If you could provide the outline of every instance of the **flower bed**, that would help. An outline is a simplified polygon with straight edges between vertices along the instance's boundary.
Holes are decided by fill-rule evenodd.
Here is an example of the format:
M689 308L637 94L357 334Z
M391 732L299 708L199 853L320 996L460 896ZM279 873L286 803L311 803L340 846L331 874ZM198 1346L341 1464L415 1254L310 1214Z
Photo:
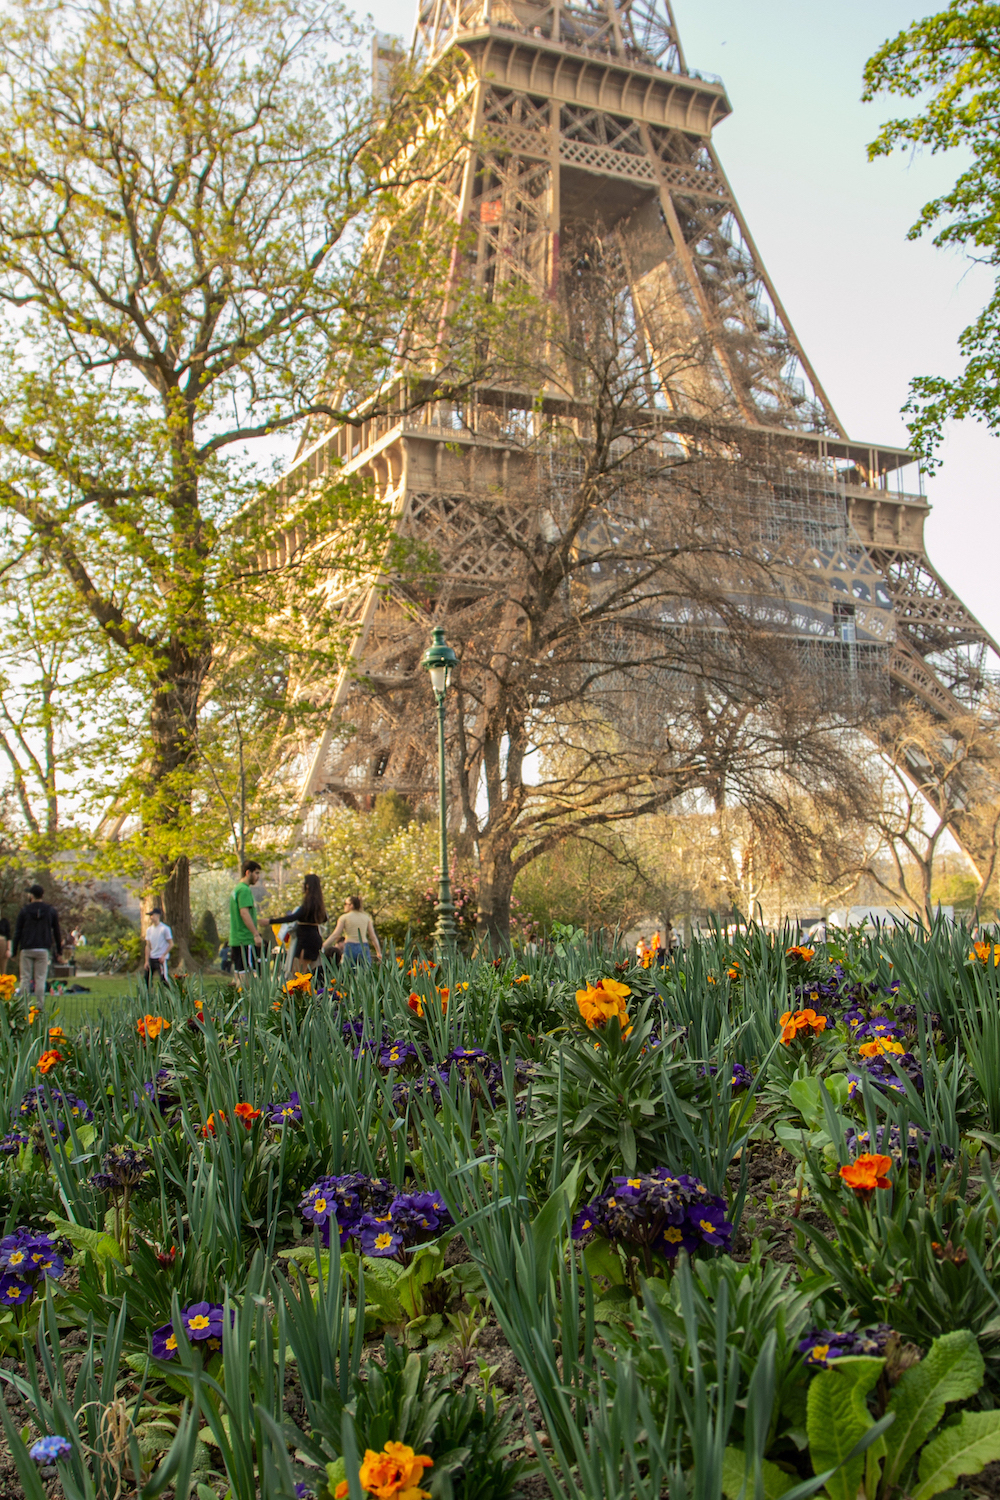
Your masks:
M0 1194L0 1387L7 1489L32 1498L159 1494L256 1500L542 1496L633 1497L827 1493L848 1500L957 1493L1000 1454L1000 1200L993 1154L1000 1149L1000 970L992 943L973 946L960 931L794 947L753 928L696 944L663 970L581 944L566 954L437 964L416 951L314 984L266 976L227 991L161 986L154 1015L142 993L80 1028L9 995L0 998Z

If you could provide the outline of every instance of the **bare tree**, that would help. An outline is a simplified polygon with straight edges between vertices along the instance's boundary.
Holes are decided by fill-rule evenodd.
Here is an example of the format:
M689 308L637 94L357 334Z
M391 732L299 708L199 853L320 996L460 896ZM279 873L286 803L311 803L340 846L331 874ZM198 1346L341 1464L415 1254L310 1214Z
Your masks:
M685 330L682 298L669 292L639 320L615 242L582 237L565 248L561 308L526 331L529 345L547 351L535 379L537 393L482 392L469 419L495 450L455 502L408 516L408 537L436 550L422 580L391 580L393 604L374 627L344 727L344 764L402 767L407 792L425 788L430 742L429 694L412 686L427 619L444 621L459 655L451 761L463 825L475 842L480 861L480 935L505 941L515 878L532 861L563 843L662 809L693 788L703 788L718 808L734 799L774 821L795 822L788 786L843 788L847 763L840 732L849 702L825 680L823 652L804 643L793 618L823 597L804 563L803 531L785 519L811 509L812 535L845 525L828 477L809 469L792 443L728 426L711 407L711 356L699 332ZM651 317L671 320L673 336L652 341L671 355L650 355ZM681 392L688 416L675 414Z
M989 779L996 757L987 706L979 715L970 714L944 732L940 721L915 703L901 707L881 725L879 739L883 754L873 777L877 792L874 822L892 859L898 890L925 922L933 921L932 890L935 862L944 835L969 836L970 805L975 805L976 832L985 835L985 847L994 852L977 866L977 911L996 867L996 847L1000 831L1000 810L994 800L985 806L975 792L978 784ZM872 860L866 863L866 872L887 892L894 891Z

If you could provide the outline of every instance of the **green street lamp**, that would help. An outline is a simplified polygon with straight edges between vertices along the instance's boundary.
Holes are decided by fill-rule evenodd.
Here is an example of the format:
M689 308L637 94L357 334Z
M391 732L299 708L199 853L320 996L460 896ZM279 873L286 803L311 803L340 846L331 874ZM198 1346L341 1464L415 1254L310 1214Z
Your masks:
M453 649L445 643L443 626L435 626L432 632L432 641L421 660L421 666L428 670L437 705L438 727L440 820L440 875L434 943L435 951L439 957L455 947L456 932L450 882L447 843L447 810L445 744L445 695L458 659Z

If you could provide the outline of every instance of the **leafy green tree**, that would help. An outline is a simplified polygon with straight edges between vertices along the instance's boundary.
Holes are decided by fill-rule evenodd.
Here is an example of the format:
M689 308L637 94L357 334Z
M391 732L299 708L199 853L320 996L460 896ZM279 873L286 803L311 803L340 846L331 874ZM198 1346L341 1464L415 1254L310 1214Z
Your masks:
M924 148L936 153L960 149L969 159L950 190L926 203L909 233L911 240L934 228L936 246L960 246L981 262L996 268L1000 262L1000 4L971 0L954 0L946 9L920 20L887 41L865 65L865 100L884 92L915 101L914 113L889 120L869 147L869 158L887 155L898 149ZM966 359L964 371L954 380L928 375L914 378L906 410L915 444L932 465L946 419L972 417L1000 432L1000 279L992 297L977 319L960 334L959 345Z
M138 821L142 858L182 947L190 934L189 855L195 825L201 715L222 644L257 637L312 665L339 653L337 615L324 587L334 562L343 588L355 571L370 577L388 545L382 507L371 492L337 479L291 496L280 514L259 500L261 471L247 448L308 422L357 421L357 391L379 391L394 371L429 365L418 330L432 328L435 348L443 338L437 309L450 249L445 234L402 237L377 263L359 255L364 232L441 163L398 151L411 110L435 103L401 78L393 102L376 109L356 53L360 35L333 0L86 0L70 4L12 0L0 39L0 300L10 315L0 346L0 504L10 554L33 546L55 561L140 697L129 731L139 738L122 804Z

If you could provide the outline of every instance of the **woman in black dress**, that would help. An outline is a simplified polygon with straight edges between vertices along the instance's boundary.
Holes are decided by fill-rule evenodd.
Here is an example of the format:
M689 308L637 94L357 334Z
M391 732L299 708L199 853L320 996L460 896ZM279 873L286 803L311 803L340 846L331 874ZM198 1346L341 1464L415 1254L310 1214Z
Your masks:
M311 972L315 970L321 953L322 940L320 926L328 920L319 877L315 874L306 874L303 883L303 896L300 906L288 915L270 917L271 924L296 923L292 963L292 972Z

